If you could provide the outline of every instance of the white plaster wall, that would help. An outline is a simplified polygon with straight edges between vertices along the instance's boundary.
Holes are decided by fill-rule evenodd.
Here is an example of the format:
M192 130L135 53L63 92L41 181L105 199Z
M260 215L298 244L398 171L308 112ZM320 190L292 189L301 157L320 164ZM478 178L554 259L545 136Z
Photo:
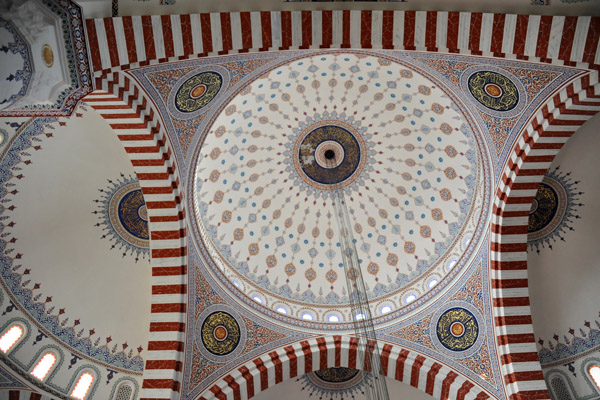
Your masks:
M139 346L146 348L150 313L151 287L151 273L148 259L141 259L136 263L133 256L122 256L122 250L110 249L111 243L102 237L103 231L94 225L99 221L93 212L99 208L94 201L102 196L99 189L108 187L107 179L116 179L121 174L134 175L133 169L121 143L102 117L90 109L82 118L71 117L63 127L55 123L56 130L48 130L54 137L42 139L40 151L29 150L32 154L32 164L22 166L23 179L14 179L17 192L12 203L17 207L11 214L11 219L17 223L10 232L16 239L15 252L22 253L21 264L32 271L28 277L32 283L41 283L41 288L35 292L51 297L56 310L66 308L62 318L69 318L69 326L78 318L85 337L92 328L96 331L91 340L99 339L102 346L108 336L112 338L111 345L117 345L119 352L125 342L134 350Z
M600 115L596 115L576 132L569 140L552 163L551 170L557 166L564 172L571 172L573 180L579 180L578 188L585 193L579 198L584 205L577 210L581 218L571 224L574 230L565 233L565 241L554 242L552 250L545 248L538 254L534 251L528 251L528 269L533 323L536 338L551 339L555 333L562 337L571 327L577 331L585 321L599 320L600 304L598 296L600 292L600 247L599 243L600 209L600 158L597 153L600 146Z

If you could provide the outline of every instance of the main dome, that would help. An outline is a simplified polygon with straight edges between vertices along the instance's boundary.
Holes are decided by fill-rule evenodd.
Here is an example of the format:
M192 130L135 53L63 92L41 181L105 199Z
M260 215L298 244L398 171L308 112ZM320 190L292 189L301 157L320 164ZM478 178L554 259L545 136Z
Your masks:
M375 316L397 310L450 280L444 278L464 265L473 249L472 237L481 235L487 174L483 169L486 153L463 112L441 88L421 73L381 54L361 52L330 52L297 59L264 74L243 88L221 110L203 140L196 163L193 192L194 213L201 243L209 253L212 270L219 281L233 283L235 295L253 299L252 304L278 311L286 317L323 322L346 322L352 319L338 238L340 231L334 215L332 191L338 189L344 192L360 264Z

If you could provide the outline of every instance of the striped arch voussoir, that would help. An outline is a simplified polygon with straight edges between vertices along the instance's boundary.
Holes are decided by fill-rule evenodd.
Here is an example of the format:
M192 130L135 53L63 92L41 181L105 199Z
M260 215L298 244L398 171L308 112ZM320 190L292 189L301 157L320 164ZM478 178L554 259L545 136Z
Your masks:
M497 343L507 393L510 399L550 399L539 363L532 324L527 275L527 239L529 210L534 199L539 185L555 157L569 137L583 124L600 110L600 86L597 73L593 72L585 75L556 93L537 113L516 144L502 175L495 200L492 224L491 255L491 281Z
M600 33L600 17L578 16L548 16L469 12L352 10L316 10L312 11L286 11L234 12L171 15L133 16L85 20L94 76L98 78L113 72L165 61L172 61L201 56L277 50L339 48L365 48L446 52L525 60L598 69L600 58L598 52Z
M299 377L307 373L326 368L339 367L366 369L357 364L357 341L355 337L339 336L328 336L301 341L267 353L238 367L220 379L201 394L198 400L235 400L250 399L268 388L287 380ZM404 382L427 393L437 399L469 399L484 400L492 397L480 387L447 366L434 361L418 353L389 344L380 344L382 371L389 378Z
M34 392L30 391L22 390L9 390L3 393L7 393L7 400L53 400L51 397Z
M166 400L176 398L179 391L184 344L187 279L186 236L184 213L179 192L179 182L177 166L171 159L171 148L160 118L144 97L141 90L121 74L115 74L113 81L104 81L103 91L95 91L85 97L84 101L100 114L105 119L121 141L131 161L138 178L146 204L149 220L152 278L152 296L150 329L141 395L140 399Z

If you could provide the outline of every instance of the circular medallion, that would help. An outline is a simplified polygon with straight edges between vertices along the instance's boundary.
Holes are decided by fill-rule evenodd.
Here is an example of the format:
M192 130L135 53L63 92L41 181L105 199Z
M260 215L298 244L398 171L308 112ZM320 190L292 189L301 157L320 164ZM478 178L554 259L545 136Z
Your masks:
M353 394L360 393L364 384L364 372L353 368L337 367L333 367L312 372L305 375L301 378L303 383L304 389L312 396L319 398L337 398L341 399L350 398L354 398Z
M572 180L569 173L561 173L558 168L547 173L540 185L530 208L528 224L528 244L530 249L535 249L539 253L540 249L546 246L551 248L556 239L563 239L563 234L569 230L573 230L571 223L577 217L576 211L582 204L578 201L581 194L577 188L578 181Z
M300 174L304 173L308 178L318 183L329 185L341 183L355 173L360 161L360 146L355 137L347 130L339 126L331 125L325 125L310 131L303 139L298 147L298 160L295 164L301 168Z
M534 234L548 227L554 220L556 224L563 215L556 215L559 208L559 204L562 199L563 203L567 196L563 187L556 181L550 179L546 179L540 185L537 192L529 212L528 233ZM562 206L560 214L564 214L565 208Z
M479 71L472 74L468 79L468 88L471 93L479 103L490 109L497 111L508 111L515 108L519 101L519 94L516 85L507 77L499 73L491 71Z
M524 86L516 75L505 69L489 65L474 65L467 68L461 73L460 80L460 86L469 96L465 98L472 99L471 103L483 113L497 117L506 118L518 116L523 111L527 104L527 93Z
M219 73L212 71L206 71L198 74L186 80L177 91L175 97L175 105L178 110L185 113L194 112L206 106L215 97L222 87L223 82L223 78Z
M149 234L147 210L142 191L136 178L121 175L120 179L112 181L109 187L101 190L103 197L95 202L99 204L99 210L94 212L99 216L100 222L96 225L102 228L104 232L103 238L108 238L113 244L112 248L117 248L123 251L123 255L128 254L136 254L136 261L141 256L145 259L149 254Z
M149 241L149 236L146 205L144 201L142 192L138 184L131 184L121 188L114 194L110 204L111 210L111 221L116 230L123 239L135 245L139 245L141 241Z
M224 356L230 354L236 349L240 342L240 327L235 318L225 311L216 311L207 316L202 323L201 332L202 343L207 350L213 354L219 356Z
M197 318L195 328L195 333L196 347L204 356L212 361L220 363L229 361L241 354L244 348L244 344L246 340L246 329L240 316L231 307L221 304L217 304L206 308Z
M436 335L443 346L452 351L464 351L472 347L478 338L479 328L476 317L468 310L461 307L455 307L444 312L440 317L437 323Z
M45 66L50 68L51 67L52 67L54 62L54 58L52 49L49 44L44 44L42 48L42 58Z

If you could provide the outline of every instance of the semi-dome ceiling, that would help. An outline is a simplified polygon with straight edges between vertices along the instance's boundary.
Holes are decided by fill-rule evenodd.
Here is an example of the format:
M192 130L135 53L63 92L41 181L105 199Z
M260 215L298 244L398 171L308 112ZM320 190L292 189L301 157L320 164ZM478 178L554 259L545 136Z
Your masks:
M270 71L243 88L217 115L198 155L194 193L195 211L202 239L222 277L234 283L237 295L246 295L266 306L291 316L318 321L349 321L351 316L340 249L339 232L331 196L336 187L344 193L366 287L379 315L386 304L395 310L411 302L439 284L449 272L463 266L472 253L467 250L474 234L481 231L485 150L463 111L440 85L396 60L365 53L329 53L298 59ZM206 71L188 80L178 88L176 104L183 108L192 106L183 99L209 99L228 76ZM479 101L500 103L508 100L501 80L482 79L474 72L471 86L481 85ZM328 149L335 154L333 162L326 158Z

